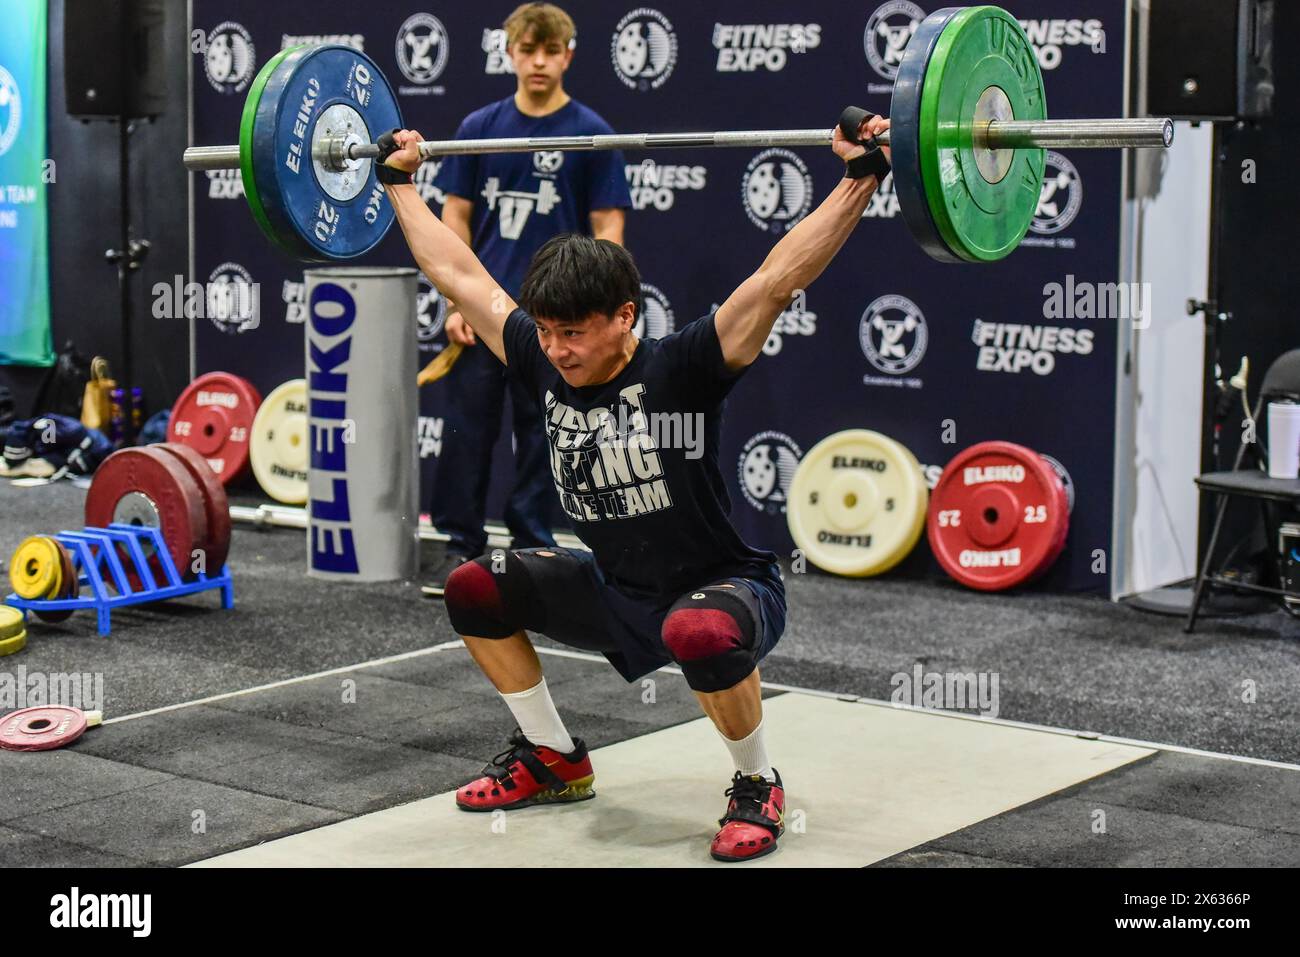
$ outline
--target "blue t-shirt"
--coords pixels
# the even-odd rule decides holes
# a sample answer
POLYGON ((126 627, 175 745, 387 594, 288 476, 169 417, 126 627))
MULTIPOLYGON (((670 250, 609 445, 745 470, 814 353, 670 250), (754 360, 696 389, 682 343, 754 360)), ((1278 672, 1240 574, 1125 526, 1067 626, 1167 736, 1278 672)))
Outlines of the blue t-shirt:
MULTIPOLYGON (((515 298, 534 253, 549 239, 564 232, 590 233, 589 213, 594 209, 631 206, 621 151, 603 151, 504 153, 445 156, 434 183, 440 190, 472 201, 471 245, 488 273, 515 298)), ((456 139, 523 137, 582 136, 613 133, 611 127, 593 110, 572 99, 562 108, 543 117, 530 117, 519 111, 512 96, 470 113, 458 128, 456 139)))
POLYGON ((726 367, 712 314, 658 340, 641 339, 627 365, 607 384, 571 388, 541 350, 534 321, 520 308, 507 318, 503 338, 508 367, 541 403, 554 483, 577 536, 591 549, 604 580, 629 597, 657 605, 675 600, 685 591, 734 577, 766 579, 777 590, 781 585, 774 554, 747 546, 729 520, 730 501, 719 465, 720 427, 725 399, 741 376, 726 367))

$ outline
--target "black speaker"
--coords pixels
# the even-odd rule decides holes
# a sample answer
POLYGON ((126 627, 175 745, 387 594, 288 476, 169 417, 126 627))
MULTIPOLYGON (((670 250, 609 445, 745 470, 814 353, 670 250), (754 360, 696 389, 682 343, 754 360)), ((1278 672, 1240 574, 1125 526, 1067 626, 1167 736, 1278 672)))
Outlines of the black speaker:
POLYGON ((1260 118, 1271 114, 1273 97, 1273 28, 1274 0, 1150 0, 1147 42, 1148 65, 1146 114, 1196 120, 1260 118))
POLYGON ((166 98, 163 59, 167 0, 64 0, 63 55, 67 113, 85 118, 156 117, 163 112, 166 98))

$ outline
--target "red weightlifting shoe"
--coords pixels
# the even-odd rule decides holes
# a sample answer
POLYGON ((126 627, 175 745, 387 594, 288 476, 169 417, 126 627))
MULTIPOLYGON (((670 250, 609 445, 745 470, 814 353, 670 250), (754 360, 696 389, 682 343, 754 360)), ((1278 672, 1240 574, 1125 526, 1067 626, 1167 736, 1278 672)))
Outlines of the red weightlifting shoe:
POLYGON ((776 850, 777 840, 784 831, 784 791, 780 776, 774 769, 775 781, 769 782, 760 776, 747 777, 737 772, 730 787, 724 792, 730 799, 726 813, 719 821, 721 828, 713 839, 710 851, 713 858, 727 863, 748 860, 766 855, 776 850))
POLYGON ((468 811, 488 811, 520 808, 538 804, 580 801, 594 798, 594 775, 585 744, 579 739, 574 739, 575 748, 570 754, 563 754, 548 747, 533 745, 517 727, 510 737, 510 747, 496 756, 483 769, 483 776, 457 790, 456 803, 460 809, 468 811))

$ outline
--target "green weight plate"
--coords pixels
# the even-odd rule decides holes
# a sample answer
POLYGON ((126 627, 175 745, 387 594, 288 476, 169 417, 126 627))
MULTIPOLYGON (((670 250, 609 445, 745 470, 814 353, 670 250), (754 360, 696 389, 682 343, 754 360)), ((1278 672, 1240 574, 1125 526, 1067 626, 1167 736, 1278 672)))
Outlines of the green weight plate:
POLYGON ((1003 168, 990 171, 995 155, 983 150, 985 169, 982 173, 974 142, 975 122, 981 117, 997 116, 1004 119, 1041 120, 1047 117, 1043 79, 1033 48, 1018 22, 1002 9, 991 6, 970 7, 948 21, 929 60, 922 93, 919 150, 926 196, 934 222, 953 254, 975 263, 1001 260, 1017 247, 1031 224, 1041 194, 1045 157, 1043 149, 1022 149, 1002 152, 1003 168), (996 104, 997 113, 989 113, 989 106, 996 104))
POLYGON ((267 83, 274 71, 287 56, 299 47, 284 49, 269 60, 258 73, 249 89, 241 116, 239 144, 241 174, 246 199, 255 220, 266 236, 278 247, 290 255, 301 259, 307 250, 306 246, 279 233, 271 224, 265 210, 253 165, 253 138, 258 106, 267 83))

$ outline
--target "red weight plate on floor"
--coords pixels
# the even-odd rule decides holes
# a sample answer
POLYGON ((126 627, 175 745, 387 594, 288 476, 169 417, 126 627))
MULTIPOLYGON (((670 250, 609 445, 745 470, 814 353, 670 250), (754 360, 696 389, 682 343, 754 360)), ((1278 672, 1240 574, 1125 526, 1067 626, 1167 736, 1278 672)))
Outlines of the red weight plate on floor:
POLYGON ((1021 586, 1046 570, 1063 549, 1068 531, 1068 505, 1063 483, 1047 461, 1032 450, 1009 442, 994 441, 977 444, 958 454, 945 468, 931 498, 926 532, 933 552, 942 567, 956 580, 977 590, 998 591, 1021 586))
POLYGON ((228 556, 232 528, 227 495, 221 482, 204 457, 188 446, 177 443, 162 443, 154 447, 172 454, 185 466, 200 488, 204 496, 207 521, 207 539, 199 547, 204 550, 206 571, 209 575, 219 574, 228 556))
MULTIPOLYGON (((55 543, 59 551, 62 570, 62 583, 58 594, 50 597, 54 599, 66 599, 76 597, 79 591, 79 585, 70 550, 55 538, 55 543)), ((57 623, 66 620, 74 613, 74 609, 54 610, 45 610, 34 608, 33 613, 43 621, 50 623, 57 623)))
POLYGON ((13 712, 0 719, 0 748, 18 751, 34 751, 55 749, 74 742, 83 734, 89 725, 86 713, 78 709, 59 706, 39 706, 13 712))
POLYGON ((225 485, 246 470, 249 458, 248 437, 262 396, 247 380, 228 373, 212 372, 198 377, 184 390, 173 407, 167 434, 167 442, 187 445, 201 454, 225 485))
MULTIPOLYGON (((113 522, 158 527, 176 567, 183 578, 188 577, 195 549, 201 547, 208 537, 205 497, 187 467, 174 455, 156 447, 130 447, 114 452, 99 466, 86 497, 85 518, 87 526, 105 527, 113 522)), ((139 588, 139 578, 125 548, 119 546, 119 553, 129 580, 134 588, 139 588)), ((145 548, 157 584, 165 585, 161 562, 145 548)))

